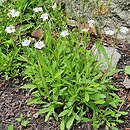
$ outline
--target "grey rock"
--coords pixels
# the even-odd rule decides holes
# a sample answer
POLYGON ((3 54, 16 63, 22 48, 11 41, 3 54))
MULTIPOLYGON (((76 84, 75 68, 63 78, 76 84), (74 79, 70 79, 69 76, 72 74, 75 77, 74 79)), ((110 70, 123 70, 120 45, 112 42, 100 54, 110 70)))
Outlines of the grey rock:
POLYGON ((102 49, 99 49, 101 46, 97 47, 94 43, 94 46, 92 48, 93 53, 96 57, 97 61, 101 62, 99 61, 103 62, 102 63, 100 66, 102 70, 107 70, 108 68, 112 70, 114 70, 116 67, 118 62, 121 57, 122 56, 118 53, 116 48, 114 47, 110 47, 102 46, 103 47, 105 52, 106 52, 107 56, 106 58, 105 56, 101 50, 102 49))
POLYGON ((123 84, 124 85, 126 89, 130 89, 130 79, 127 77, 125 77, 123 84))
POLYGON ((79 20, 79 17, 82 22, 92 19, 94 19, 96 21, 97 25, 98 28, 99 26, 99 30, 104 33, 104 28, 108 28, 115 30, 119 29, 122 26, 127 27, 129 30, 129 31, 126 35, 118 34, 117 37, 118 38, 122 40, 128 42, 126 43, 130 43, 130 4, 130 0, 112 0, 111 4, 109 6, 108 1, 109 0, 102 0, 104 5, 108 6, 108 13, 104 15, 100 15, 96 16, 92 15, 98 10, 100 3, 101 5, 100 0, 65 0, 66 7, 66 11, 70 17, 72 17, 76 19, 78 18, 79 20))

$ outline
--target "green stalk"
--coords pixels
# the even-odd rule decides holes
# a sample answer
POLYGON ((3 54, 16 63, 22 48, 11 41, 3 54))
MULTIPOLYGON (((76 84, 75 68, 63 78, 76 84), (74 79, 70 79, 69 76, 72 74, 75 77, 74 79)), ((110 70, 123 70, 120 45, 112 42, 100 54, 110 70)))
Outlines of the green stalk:
MULTIPOLYGON (((46 82, 42 69, 38 55, 37 54, 37 59, 38 63, 39 71, 42 81, 43 86, 45 91, 48 97, 49 93, 46 82)), ((38 85, 38 89, 41 96, 42 94, 42 92, 39 86, 38 85)))

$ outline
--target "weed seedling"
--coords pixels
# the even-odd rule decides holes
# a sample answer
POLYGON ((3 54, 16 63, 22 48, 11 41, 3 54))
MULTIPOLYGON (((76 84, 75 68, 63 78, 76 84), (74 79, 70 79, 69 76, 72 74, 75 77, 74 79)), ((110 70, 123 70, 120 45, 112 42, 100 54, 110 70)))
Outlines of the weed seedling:
POLYGON ((22 115, 24 114, 21 114, 20 117, 16 118, 15 120, 20 124, 19 127, 21 130, 22 128, 23 127, 27 127, 29 123, 29 121, 25 119, 26 118, 22 115))

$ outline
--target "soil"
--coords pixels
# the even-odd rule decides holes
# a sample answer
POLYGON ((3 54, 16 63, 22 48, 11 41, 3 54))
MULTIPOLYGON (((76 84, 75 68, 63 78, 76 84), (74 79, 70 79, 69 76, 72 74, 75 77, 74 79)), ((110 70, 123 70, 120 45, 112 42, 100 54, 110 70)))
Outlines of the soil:
MULTIPOLYGON (((31 97, 31 96, 30 92, 19 88, 21 86, 30 82, 30 80, 24 80, 20 77, 17 78, 14 78, 9 80, 9 81, 2 80, 2 78, 1 77, 0 84, 0 130, 7 130, 8 126, 11 124, 13 124, 15 126, 15 130, 59 130, 59 122, 55 121, 52 117, 47 123, 45 122, 44 121, 44 116, 38 115, 37 116, 38 109, 39 111, 40 106, 36 105, 27 105, 27 99, 28 101, 31 97), (29 121, 29 124, 26 126, 28 127, 21 127, 19 123, 14 119, 19 118, 22 113, 24 117, 24 119, 29 121)), ((119 106, 120 110, 129 112, 128 113, 128 115, 123 118, 124 122, 123 124, 118 124, 118 129, 121 130, 130 130, 130 90, 126 89, 125 90, 125 86, 123 86, 123 82, 126 75, 122 72, 114 75, 113 78, 115 82, 116 83, 114 83, 117 88, 119 88, 118 95, 125 101, 119 106)), ((119 44, 118 46, 118 50, 122 56, 118 64, 117 68, 123 68, 127 65, 130 65, 130 45, 128 44, 119 44)), ((92 125, 87 123, 83 123, 83 124, 74 125, 71 130, 93 130, 92 127, 92 125)), ((103 130, 103 128, 100 129, 103 130)))

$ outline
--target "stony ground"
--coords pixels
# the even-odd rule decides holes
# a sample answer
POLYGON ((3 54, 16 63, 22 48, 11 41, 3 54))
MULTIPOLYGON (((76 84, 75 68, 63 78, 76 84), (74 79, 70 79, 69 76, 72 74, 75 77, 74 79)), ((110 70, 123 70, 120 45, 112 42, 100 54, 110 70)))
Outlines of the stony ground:
MULTIPOLYGON (((101 30, 99 31, 103 32, 108 28, 112 30, 116 30, 118 27, 118 29, 122 26, 124 26, 130 29, 130 1, 128 0, 110 0, 112 4, 108 5, 108 0, 102 0, 102 6, 102 7, 97 6, 97 0, 61 0, 59 1, 64 1, 66 6, 66 10, 69 15, 70 16, 75 19, 79 18, 88 21, 86 20, 92 19, 96 20, 96 23, 101 30)), ((130 43, 130 31, 126 34, 128 35, 124 35, 118 34, 118 36, 117 37, 121 39, 130 43)), ((98 1, 100 4, 98 5, 101 5, 101 3, 98 1)))

